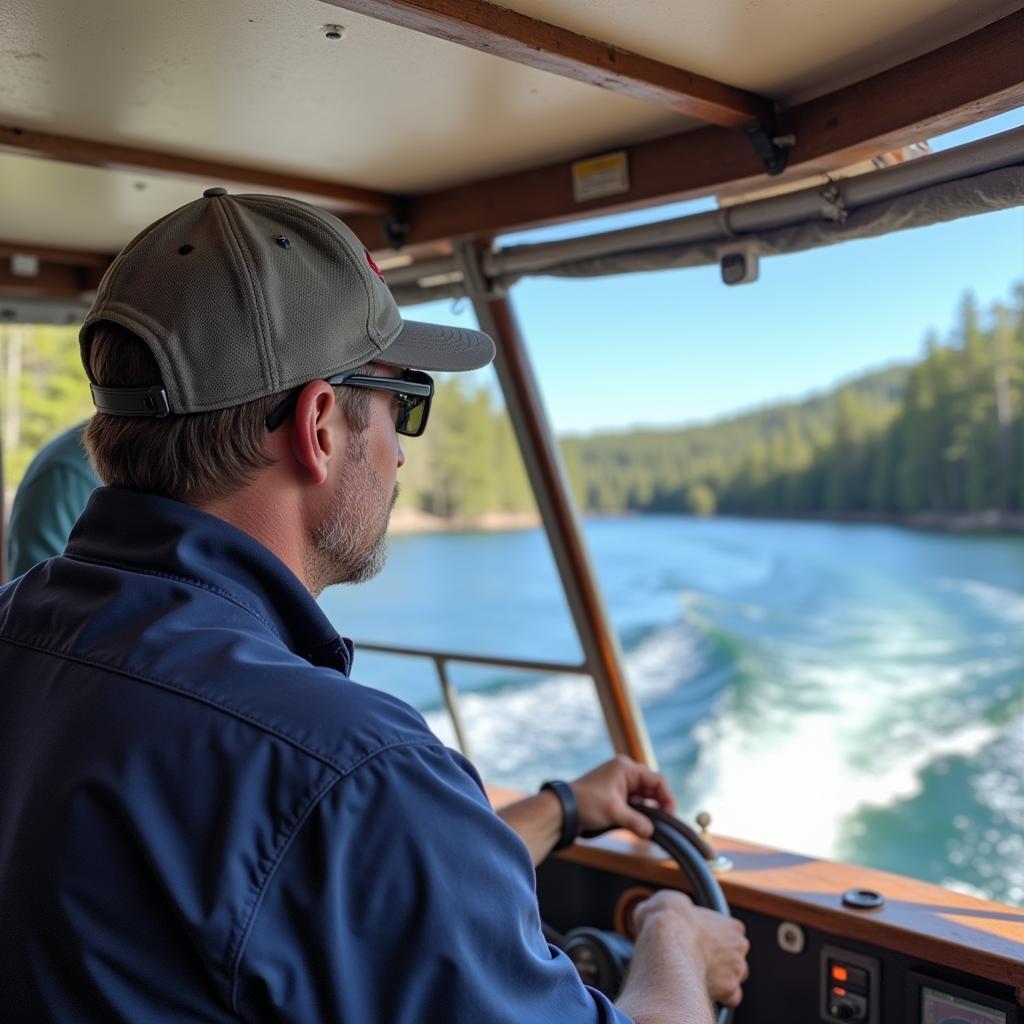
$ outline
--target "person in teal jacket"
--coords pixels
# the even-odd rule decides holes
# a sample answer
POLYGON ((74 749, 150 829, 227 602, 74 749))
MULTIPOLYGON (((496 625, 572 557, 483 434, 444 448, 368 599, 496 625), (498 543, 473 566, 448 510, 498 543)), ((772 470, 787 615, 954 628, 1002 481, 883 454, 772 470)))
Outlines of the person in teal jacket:
POLYGON ((8 550, 8 572, 10 578, 20 576, 37 563, 63 553, 68 537, 90 494, 100 483, 88 460, 82 441, 83 423, 64 432, 42 448, 31 462, 15 495, 9 525, 8 550))

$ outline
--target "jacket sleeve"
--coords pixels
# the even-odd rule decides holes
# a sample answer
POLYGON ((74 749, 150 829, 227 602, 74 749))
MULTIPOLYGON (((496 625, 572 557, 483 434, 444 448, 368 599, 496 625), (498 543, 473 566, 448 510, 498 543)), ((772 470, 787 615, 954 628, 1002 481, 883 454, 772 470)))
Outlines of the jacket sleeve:
POLYGON ((71 530, 98 482, 86 463, 82 471, 57 462, 17 491, 11 515, 8 546, 9 570, 12 578, 26 572, 35 564, 63 553, 71 530))
POLYGON ((469 762, 438 744, 408 744, 381 751, 341 778, 317 804, 269 880, 238 966, 237 1008, 245 1020, 365 1024, 621 1024, 630 1022, 603 995, 583 985, 567 957, 543 941, 536 898, 534 870, 524 843, 492 811, 469 762))

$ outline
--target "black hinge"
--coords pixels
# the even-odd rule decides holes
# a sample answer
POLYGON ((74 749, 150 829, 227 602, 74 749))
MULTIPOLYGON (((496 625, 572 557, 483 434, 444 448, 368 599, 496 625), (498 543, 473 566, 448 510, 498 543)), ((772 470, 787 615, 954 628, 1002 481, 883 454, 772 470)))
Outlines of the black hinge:
POLYGON ((408 214, 408 200, 399 197, 393 204, 391 208, 382 218, 382 227, 390 248, 395 251, 400 251, 405 244, 410 228, 408 214))
POLYGON ((780 174, 786 168, 790 148, 795 145, 796 137, 792 134, 779 134, 775 117, 773 114, 769 120, 753 122, 740 128, 750 139, 756 156, 762 163, 767 174, 773 176, 780 174))

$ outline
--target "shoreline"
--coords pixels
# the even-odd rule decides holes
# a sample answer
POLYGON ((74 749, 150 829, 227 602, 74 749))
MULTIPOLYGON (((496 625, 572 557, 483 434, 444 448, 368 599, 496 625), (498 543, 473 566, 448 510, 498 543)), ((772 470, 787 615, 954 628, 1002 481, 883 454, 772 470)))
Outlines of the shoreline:
POLYGON ((921 512, 903 515, 879 513, 858 513, 854 512, 827 514, 796 514, 763 512, 751 513, 727 513, 734 518, 801 522, 826 522, 857 525, 888 525, 939 532, 983 535, 994 534, 1024 534, 1024 513, 1007 513, 994 510, 988 510, 982 512, 962 513, 921 512))
MULTIPOLYGON (((904 515, 861 513, 813 514, 795 514, 771 512, 731 512, 706 518, 727 518, 798 522, 897 526, 938 532, 982 535, 1001 534, 1024 535, 1024 513, 1007 513, 987 511, 976 513, 919 513, 904 515)), ((410 508, 395 509, 392 514, 388 533, 395 536, 425 533, 460 532, 511 532, 539 528, 543 525, 539 514, 533 511, 514 512, 494 511, 475 516, 445 517, 410 508)), ((620 513, 581 513, 582 519, 617 518, 632 518, 645 515, 667 515, 688 518, 698 518, 686 513, 624 511, 620 513)))
POLYGON ((445 517, 410 508, 399 508, 392 512, 388 531, 388 535, 397 536, 424 533, 457 532, 508 532, 538 528, 542 525, 539 514, 533 511, 525 512, 492 511, 478 516, 445 517))

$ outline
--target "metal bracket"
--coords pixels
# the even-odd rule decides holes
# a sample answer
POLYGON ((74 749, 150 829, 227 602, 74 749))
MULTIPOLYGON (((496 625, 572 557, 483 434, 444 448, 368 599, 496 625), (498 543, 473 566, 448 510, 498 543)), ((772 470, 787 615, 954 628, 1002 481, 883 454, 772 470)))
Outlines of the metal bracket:
POLYGON ((393 204, 390 210, 381 217, 382 227, 390 248, 397 252, 403 248, 407 239, 410 228, 408 213, 409 203, 403 198, 399 198, 393 204))
POLYGON ((845 223, 849 216, 849 211, 846 206, 841 184, 830 179, 827 183, 819 192, 824 204, 822 214, 826 219, 840 224, 845 223))
POLYGON ((762 163, 768 175, 773 176, 780 174, 786 168, 790 148, 795 145, 796 137, 792 134, 778 135, 774 115, 770 120, 753 122, 740 128, 751 141, 755 154, 762 163))
POLYGON ((456 244, 454 251, 456 267, 463 273, 462 287, 467 297, 472 301, 483 301, 504 296, 505 290, 500 284, 487 276, 483 267, 483 254, 474 242, 462 242, 456 244))

